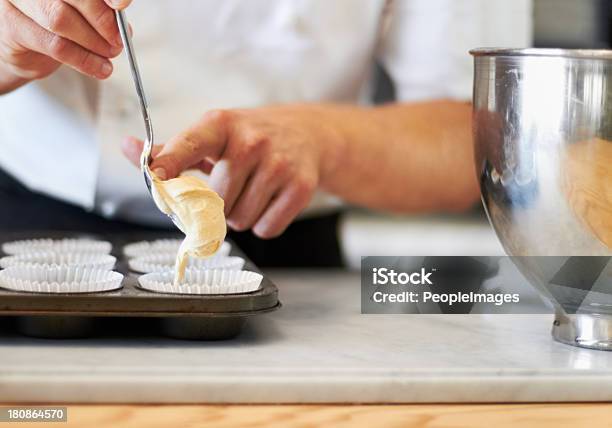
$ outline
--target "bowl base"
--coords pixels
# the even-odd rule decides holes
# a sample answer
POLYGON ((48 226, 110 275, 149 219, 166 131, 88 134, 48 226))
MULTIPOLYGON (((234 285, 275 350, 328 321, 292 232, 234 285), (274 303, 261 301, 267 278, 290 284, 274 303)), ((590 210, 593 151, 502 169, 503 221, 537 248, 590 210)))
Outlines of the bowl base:
POLYGON ((565 344, 583 348, 593 349, 607 351, 612 351, 612 315, 592 314, 566 314, 557 312, 555 316, 555 320, 553 324, 552 335, 555 340, 565 344))

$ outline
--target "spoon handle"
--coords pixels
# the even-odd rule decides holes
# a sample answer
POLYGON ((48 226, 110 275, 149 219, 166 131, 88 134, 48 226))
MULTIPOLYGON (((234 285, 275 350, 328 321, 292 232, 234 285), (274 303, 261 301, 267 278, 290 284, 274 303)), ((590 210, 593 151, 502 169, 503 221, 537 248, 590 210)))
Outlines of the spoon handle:
POLYGON ((151 189, 151 175, 149 169, 149 165, 152 159, 152 150, 154 138, 153 133, 153 129, 146 98, 133 45, 129 33, 129 28, 126 16, 124 11, 116 11, 116 18, 119 30, 126 52, 136 90, 139 100, 142 114, 145 124, 147 138, 144 145, 141 157, 141 168, 145 176, 145 181, 150 191, 151 189))

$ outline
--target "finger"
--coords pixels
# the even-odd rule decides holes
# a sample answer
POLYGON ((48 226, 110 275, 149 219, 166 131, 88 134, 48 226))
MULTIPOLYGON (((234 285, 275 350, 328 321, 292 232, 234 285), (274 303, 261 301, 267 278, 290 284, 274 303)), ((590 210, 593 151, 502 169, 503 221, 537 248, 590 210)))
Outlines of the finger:
POLYGON ((235 160, 227 159, 223 159, 217 162, 212 170, 209 181, 210 187, 218 193, 224 201, 224 210, 226 217, 230 214, 236 201, 242 192, 253 170, 255 169, 257 160, 253 158, 243 162, 239 162, 235 160))
MULTIPOLYGON (((140 167, 140 159, 142 151, 143 151, 144 143, 143 141, 134 137, 129 137, 121 142, 121 148, 122 152, 130 162, 134 164, 135 166, 140 167)), ((161 145, 154 145, 152 151, 152 155, 155 156, 161 151, 162 147, 161 145)))
POLYGON ((86 75, 100 79, 106 79, 112 72, 113 68, 112 64, 109 60, 84 49, 75 43, 58 35, 52 33, 37 25, 27 17, 19 13, 15 17, 15 25, 22 30, 16 32, 16 42, 27 49, 46 55, 61 63, 65 64, 86 75))
POLYGON ((208 175, 211 174, 213 169, 215 165, 211 160, 205 159, 198 166, 197 164, 197 168, 203 172, 203 173, 208 175))
POLYGON ((4 55, 4 52, 0 52, 0 60, 10 69, 11 73, 19 77, 27 80, 42 79, 53 73, 61 64, 49 57, 45 55, 30 51, 25 51, 27 52, 15 53, 8 56, 4 55))
POLYGON ((114 9, 121 10, 126 8, 131 4, 132 0, 104 0, 106 4, 110 7, 114 9))
POLYGON ((254 233, 261 238, 267 239, 276 237, 283 233, 295 218, 308 204, 312 196, 313 189, 310 185, 304 184, 292 184, 285 188, 277 197, 273 199, 269 206, 253 228, 254 233))
POLYGON ((163 170, 167 178, 173 178, 177 176, 183 171, 199 164, 206 158, 218 159, 224 151, 227 144, 229 132, 229 118, 226 112, 212 112, 206 114, 200 122, 166 143, 159 155, 155 157, 151 166, 152 170, 163 170))
MULTIPOLYGON (((123 154, 136 167, 140 168, 140 159, 144 144, 143 140, 133 137, 128 137, 122 141, 120 146, 123 154)), ((201 164, 196 166, 196 168, 209 175, 213 167, 213 163, 205 159, 201 164)), ((152 156, 154 157, 158 155, 162 148, 162 145, 154 145, 152 151, 152 156)))
POLYGON ((77 10, 97 33, 109 44, 117 48, 122 48, 122 43, 117 24, 115 12, 109 4, 103 0, 64 0, 77 10))
POLYGON ((274 195, 280 190, 284 182, 285 173, 275 168, 270 167, 262 168, 257 169, 254 175, 250 178, 242 192, 232 208, 228 218, 228 224, 233 229, 239 231, 244 231, 252 228, 262 214, 274 195))
POLYGON ((118 55, 121 50, 118 46, 113 47, 93 28, 77 10, 64 1, 48 0, 42 3, 29 0, 10 0, 10 2, 26 16, 43 28, 64 38, 71 40, 84 48, 101 56, 108 57, 112 57, 118 55))

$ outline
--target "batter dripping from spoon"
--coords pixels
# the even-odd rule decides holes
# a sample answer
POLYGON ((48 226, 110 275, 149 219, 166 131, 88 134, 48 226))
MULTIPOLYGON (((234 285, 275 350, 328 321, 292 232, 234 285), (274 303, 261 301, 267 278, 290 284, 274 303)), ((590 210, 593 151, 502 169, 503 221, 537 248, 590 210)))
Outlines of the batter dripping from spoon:
POLYGON ((193 176, 181 176, 168 180, 161 180, 153 173, 152 194, 155 202, 159 209, 166 214, 175 216, 179 227, 186 236, 179 249, 176 259, 174 285, 180 285, 183 280, 189 257, 206 258, 215 254, 221 246, 227 233, 224 211, 224 200, 201 179, 193 176))

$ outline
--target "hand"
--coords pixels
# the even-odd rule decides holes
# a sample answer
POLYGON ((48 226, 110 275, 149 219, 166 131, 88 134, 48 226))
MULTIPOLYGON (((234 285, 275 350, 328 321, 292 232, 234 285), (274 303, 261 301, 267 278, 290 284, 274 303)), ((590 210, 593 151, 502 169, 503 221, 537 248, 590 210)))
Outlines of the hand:
MULTIPOLYGON (((228 224, 233 230, 243 231, 252 228, 255 234, 263 238, 271 238, 280 235, 294 219, 308 204, 314 192, 329 170, 334 168, 334 162, 339 152, 339 142, 331 127, 326 125, 325 115, 320 113, 315 106, 281 106, 246 110, 215 111, 205 114, 199 122, 164 145, 155 147, 151 168, 162 179, 174 178, 184 170, 197 168, 210 175, 209 185, 224 199, 228 224)), ((124 154, 138 167, 143 141, 130 138, 123 143, 124 154)))
POLYGON ((15 86, 14 82, 7 82, 6 74, 21 84, 31 80, 43 78, 54 72, 61 64, 65 64, 86 75, 100 79, 106 79, 112 73, 113 67, 109 59, 118 55, 123 49, 113 9, 122 9, 128 6, 132 0, 0 0, 0 66, 4 78, 0 89, 15 86))

